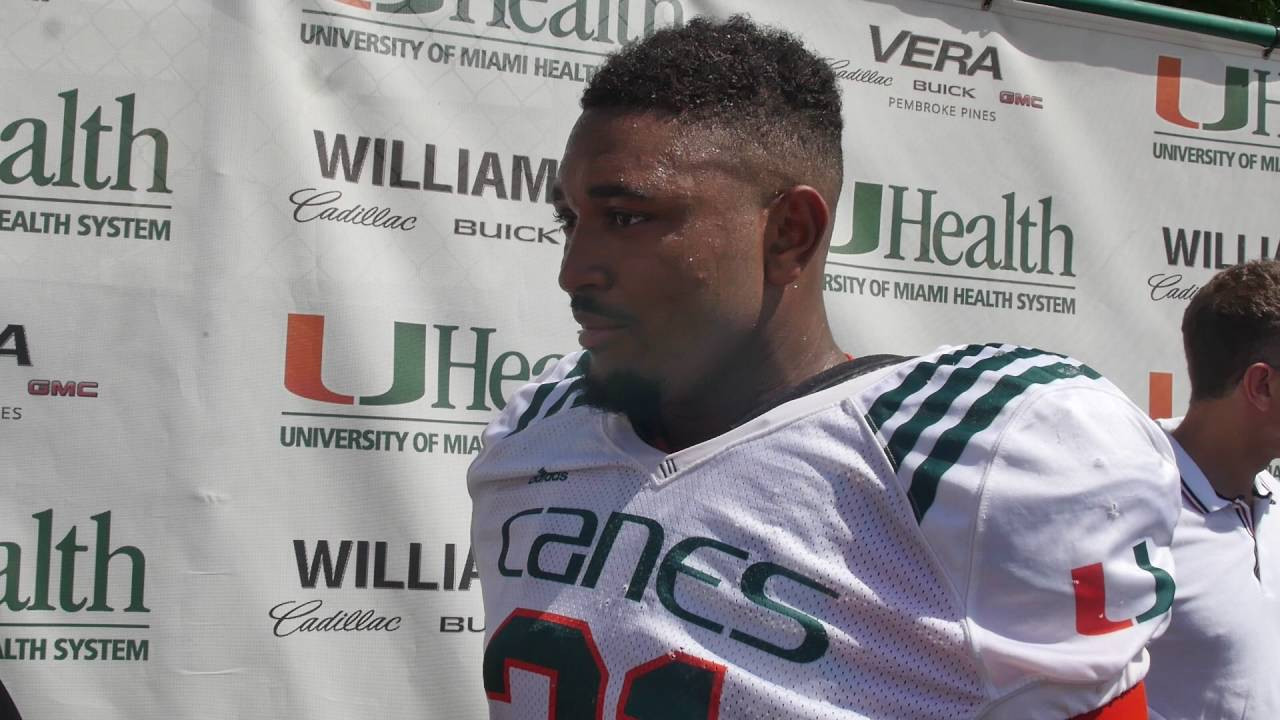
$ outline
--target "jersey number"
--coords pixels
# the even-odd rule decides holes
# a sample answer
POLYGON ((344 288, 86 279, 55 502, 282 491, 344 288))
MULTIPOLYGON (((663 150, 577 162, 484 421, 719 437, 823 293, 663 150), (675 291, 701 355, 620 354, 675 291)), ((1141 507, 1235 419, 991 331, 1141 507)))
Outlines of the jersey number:
MULTIPOLYGON (((483 665, 484 686, 489 699, 511 704, 510 669, 515 668, 546 676, 549 680, 548 720, 569 720, 579 718, 603 719, 605 690, 608 682, 608 673, 588 625, 582 620, 517 608, 495 631, 484 654, 483 665)), ((625 675, 617 712, 617 720, 716 720, 725 671, 725 666, 678 652, 672 652, 632 668, 625 675)))

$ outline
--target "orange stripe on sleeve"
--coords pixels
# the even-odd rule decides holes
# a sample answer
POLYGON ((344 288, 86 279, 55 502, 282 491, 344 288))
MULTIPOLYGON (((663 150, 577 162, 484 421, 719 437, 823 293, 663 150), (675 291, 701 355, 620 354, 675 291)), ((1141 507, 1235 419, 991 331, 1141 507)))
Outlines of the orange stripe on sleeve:
POLYGON ((1143 683, 1139 683, 1132 688, 1114 699, 1102 708, 1072 718, 1069 720, 1148 720, 1148 707, 1145 695, 1145 688, 1143 683))

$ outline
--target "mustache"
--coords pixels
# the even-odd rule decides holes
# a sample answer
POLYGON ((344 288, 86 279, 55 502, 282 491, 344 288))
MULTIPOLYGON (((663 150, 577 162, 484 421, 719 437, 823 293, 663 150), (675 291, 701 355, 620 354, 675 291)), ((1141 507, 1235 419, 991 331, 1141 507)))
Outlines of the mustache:
POLYGON ((608 319, 626 323, 636 322, 634 318, 629 314, 619 309, 600 304, 593 296, 573 293, 570 297, 570 309, 575 312, 591 314, 608 319))

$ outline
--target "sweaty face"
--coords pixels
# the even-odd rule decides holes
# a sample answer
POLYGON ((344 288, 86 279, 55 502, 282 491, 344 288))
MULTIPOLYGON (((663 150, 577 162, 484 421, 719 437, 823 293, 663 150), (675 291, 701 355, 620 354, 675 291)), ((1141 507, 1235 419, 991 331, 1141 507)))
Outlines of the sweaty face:
POLYGON ((567 235, 558 283, 570 296, 574 317, 580 325, 579 343, 592 353, 588 379, 598 386, 614 381, 630 388, 650 386, 667 398, 689 397, 727 367, 758 324, 763 300, 763 239, 768 215, 760 187, 714 142, 711 131, 668 118, 594 110, 583 113, 571 134, 560 169, 555 208, 567 235))

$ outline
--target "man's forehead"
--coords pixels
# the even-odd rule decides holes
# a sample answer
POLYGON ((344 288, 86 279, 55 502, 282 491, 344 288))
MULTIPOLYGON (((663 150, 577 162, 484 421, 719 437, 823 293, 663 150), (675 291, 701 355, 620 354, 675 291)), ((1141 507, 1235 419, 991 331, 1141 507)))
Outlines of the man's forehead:
POLYGON ((706 128, 651 113, 604 112, 589 110, 580 117, 571 134, 559 167, 556 192, 581 192, 593 197, 631 196, 643 198, 689 191, 731 167, 721 145, 706 128))

